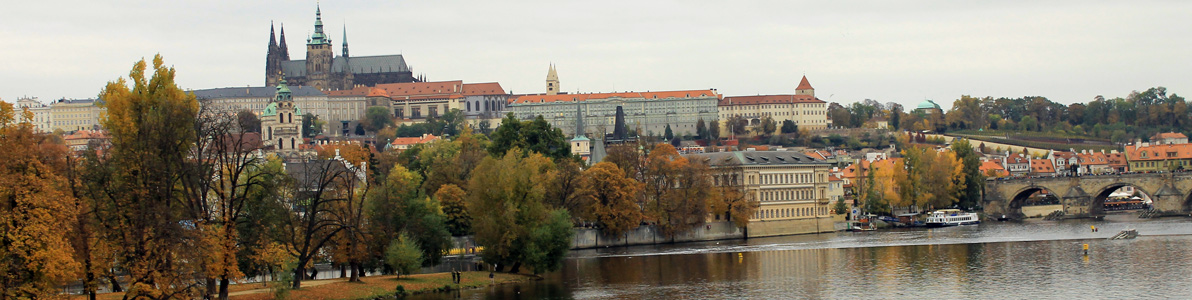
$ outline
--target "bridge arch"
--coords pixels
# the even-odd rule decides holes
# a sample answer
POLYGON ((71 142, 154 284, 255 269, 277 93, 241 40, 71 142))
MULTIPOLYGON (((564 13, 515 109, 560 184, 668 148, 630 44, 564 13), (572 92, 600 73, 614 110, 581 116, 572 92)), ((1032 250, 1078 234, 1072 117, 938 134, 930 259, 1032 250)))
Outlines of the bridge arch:
MULTIPOLYGON (((1139 185, 1126 182, 1116 182, 1103 187, 1091 197, 1087 211, 1091 216, 1104 216, 1107 210, 1106 205, 1108 200, 1112 194, 1123 188, 1133 188, 1136 194, 1142 194, 1140 198, 1152 201, 1146 205, 1153 208, 1159 200, 1156 194, 1147 191, 1139 185)), ((1164 188, 1160 188, 1159 194, 1164 192, 1164 188)), ((1140 208, 1134 207, 1130 209, 1138 209, 1140 208)))
POLYGON ((1063 210, 1062 196, 1052 189, 1041 185, 1029 185, 1014 192, 1006 206, 1005 214, 1009 217, 1016 219, 1048 214, 1050 209, 1063 210))

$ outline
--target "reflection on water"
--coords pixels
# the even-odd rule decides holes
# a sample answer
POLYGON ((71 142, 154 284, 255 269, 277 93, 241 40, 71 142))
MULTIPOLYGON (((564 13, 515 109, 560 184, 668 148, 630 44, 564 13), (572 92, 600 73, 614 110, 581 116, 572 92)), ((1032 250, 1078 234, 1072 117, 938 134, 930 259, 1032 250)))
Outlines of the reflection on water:
POLYGON ((846 233, 784 237, 727 242, 579 251, 566 261, 562 271, 549 275, 543 281, 449 294, 426 295, 418 298, 516 299, 606 299, 809 298, 832 299, 871 297, 882 298, 1040 298, 1047 299, 1090 298, 1192 298, 1192 222, 1184 218, 1143 221, 1129 220, 1001 223, 927 230, 921 229, 887 232, 846 233), (1103 239, 1125 228, 1136 228, 1144 235, 1135 240, 1109 241, 1103 239), (1080 245, 1090 244, 1091 253, 1085 258, 1080 245), (1090 224, 1102 229, 1093 234, 1090 224))

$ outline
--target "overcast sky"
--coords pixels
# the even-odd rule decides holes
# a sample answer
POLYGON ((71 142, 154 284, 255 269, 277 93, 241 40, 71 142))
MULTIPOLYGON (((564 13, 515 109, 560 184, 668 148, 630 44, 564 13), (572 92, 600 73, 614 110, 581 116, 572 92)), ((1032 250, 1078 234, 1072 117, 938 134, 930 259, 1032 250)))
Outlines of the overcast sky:
MULTIPOLYGON (((513 93, 543 93, 548 63, 556 63, 563 91, 598 92, 716 88, 726 96, 791 93, 805 73, 821 99, 844 104, 868 98, 911 106, 930 98, 947 108, 961 95, 1005 97, 1044 96, 1062 103, 1087 102, 1097 95, 1125 97, 1130 91, 1165 85, 1173 93, 1192 94, 1192 1, 742 1, 380 1, 326 0, 321 2, 325 26, 339 55, 345 23, 352 56, 402 54, 415 73, 434 81, 497 82, 513 93)), ((177 71, 177 84, 188 89, 262 85, 270 22, 285 23, 291 58, 305 57, 305 36, 313 31, 315 1, 45 1, 6 1, 0 11, 0 99, 11 102, 22 95, 49 99, 95 97, 106 82, 126 75, 135 61, 161 53, 177 71)))

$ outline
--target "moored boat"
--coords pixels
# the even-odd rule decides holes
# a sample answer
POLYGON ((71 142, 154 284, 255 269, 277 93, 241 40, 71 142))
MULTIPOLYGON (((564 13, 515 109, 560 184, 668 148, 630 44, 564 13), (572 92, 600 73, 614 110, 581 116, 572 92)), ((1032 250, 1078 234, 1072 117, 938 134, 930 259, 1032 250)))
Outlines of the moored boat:
POLYGON ((941 209, 931 213, 927 219, 926 224, 927 227, 940 227, 964 225, 978 224, 980 222, 977 213, 966 213, 956 209, 941 209))

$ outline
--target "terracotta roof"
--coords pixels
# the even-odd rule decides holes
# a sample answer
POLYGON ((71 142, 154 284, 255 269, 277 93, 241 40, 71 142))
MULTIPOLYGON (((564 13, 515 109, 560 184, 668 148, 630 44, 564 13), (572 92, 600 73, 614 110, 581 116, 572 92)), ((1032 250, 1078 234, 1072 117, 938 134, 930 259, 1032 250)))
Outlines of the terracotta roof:
POLYGON ((771 104, 809 103, 827 103, 809 95, 757 95, 755 96, 736 96, 726 97, 720 101, 719 106, 742 105, 771 104))
POLYGON ((1152 145, 1144 147, 1130 146, 1126 147, 1126 154, 1130 161, 1147 161, 1177 159, 1192 159, 1192 144, 1166 144, 1164 145, 1152 145), (1143 154, 1146 154, 1144 158, 1143 154))
POLYGON ((562 102, 570 102, 607 99, 612 98, 660 99, 673 98, 708 97, 721 97, 715 91, 709 90, 682 90, 678 91, 644 92, 604 93, 572 94, 547 95, 543 94, 527 95, 518 96, 509 100, 509 104, 539 103, 562 102))
POLYGON ((1054 166, 1050 160, 1044 159, 1035 159, 1030 161, 1031 166, 1030 171, 1032 173, 1055 173, 1054 166))
POLYGON ((383 89, 373 87, 375 88, 371 88, 367 96, 368 97, 383 97, 388 98, 390 97, 388 93, 383 89))
POLYGON ((390 143, 393 145, 410 145, 426 143, 437 140, 440 138, 431 134, 429 134, 419 137, 402 137, 396 138, 390 143))
POLYGON ((1109 165, 1114 166, 1126 166, 1128 163, 1126 157, 1123 153, 1109 153, 1105 154, 1108 161, 1109 161, 1109 165))
POLYGON ((1167 132, 1169 133, 1159 133, 1152 137, 1152 140, 1156 139, 1185 139, 1188 137, 1187 136, 1181 133, 1171 132, 1167 132))
POLYGON ((818 159, 825 160, 828 158, 824 154, 817 150, 818 151, 809 151, 804 153, 805 155, 818 159))
POLYGON ((1107 157, 1102 153, 1098 152, 1094 152, 1090 153, 1081 153, 1077 154, 1077 156, 1081 165, 1108 165, 1109 161, 1107 157))
POLYGON ((506 94, 500 84, 495 82, 488 83, 480 83, 464 84, 462 94, 467 96, 484 95, 499 95, 506 94))
POLYGON ((801 80, 800 83, 796 89, 797 90, 809 89, 813 89, 813 88, 810 84, 806 76, 804 75, 801 80))
POLYGON ((394 83, 384 84, 379 84, 375 87, 383 89, 393 98, 412 96, 439 95, 450 94, 460 94, 463 84, 461 80, 454 81, 428 82, 394 83))
POLYGON ((995 161, 983 161, 979 168, 981 174, 987 174, 988 170, 993 170, 1000 176, 1008 176, 1009 174, 1007 170, 995 161))
POLYGON ((1029 159, 1023 155, 1019 153, 1014 153, 1008 156, 1007 156, 1006 160, 1008 164, 1025 164, 1029 163, 1029 159))
POLYGON ((830 180, 828 181, 842 181, 842 179, 834 175, 829 175, 828 179, 830 180))

